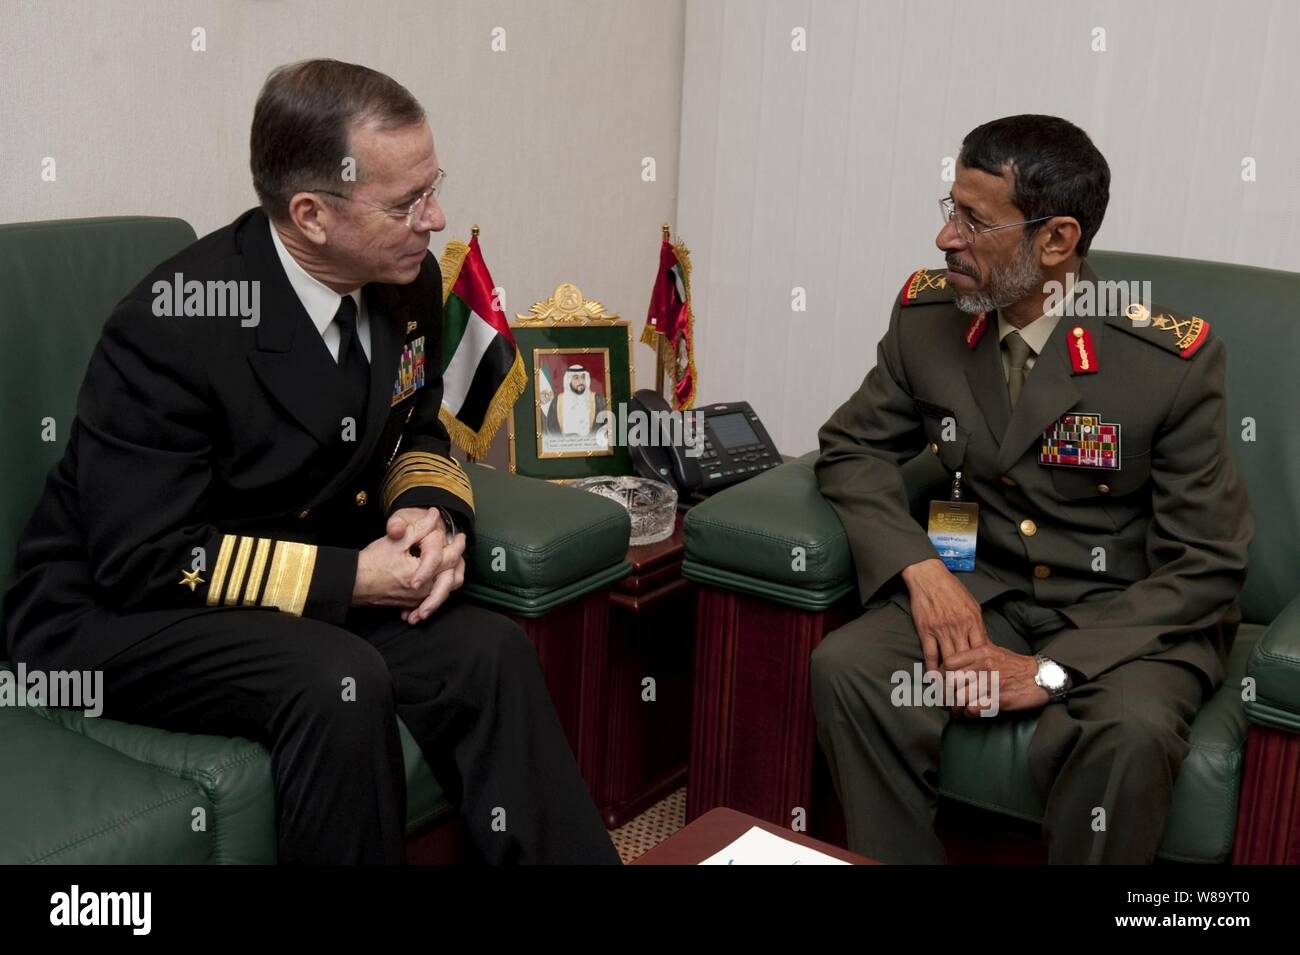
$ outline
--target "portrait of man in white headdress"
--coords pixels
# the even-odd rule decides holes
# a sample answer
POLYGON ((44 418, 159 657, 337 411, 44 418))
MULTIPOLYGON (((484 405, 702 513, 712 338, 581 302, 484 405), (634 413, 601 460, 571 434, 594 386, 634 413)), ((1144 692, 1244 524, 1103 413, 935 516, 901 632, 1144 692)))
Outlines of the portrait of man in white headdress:
POLYGON ((607 443, 605 422, 597 418, 604 409, 604 396, 598 393, 591 382, 591 373, 581 365, 570 365, 564 371, 564 378, 558 394, 546 410, 546 435, 572 435, 592 439, 589 447, 604 447, 607 443))

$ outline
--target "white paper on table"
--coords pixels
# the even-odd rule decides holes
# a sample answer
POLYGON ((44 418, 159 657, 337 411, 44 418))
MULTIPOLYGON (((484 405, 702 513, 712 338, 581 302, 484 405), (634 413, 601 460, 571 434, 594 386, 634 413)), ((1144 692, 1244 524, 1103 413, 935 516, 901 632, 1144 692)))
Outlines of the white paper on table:
POLYGON ((850 864, 826 854, 773 834, 762 828, 755 826, 718 852, 702 861, 699 865, 846 865, 850 864))

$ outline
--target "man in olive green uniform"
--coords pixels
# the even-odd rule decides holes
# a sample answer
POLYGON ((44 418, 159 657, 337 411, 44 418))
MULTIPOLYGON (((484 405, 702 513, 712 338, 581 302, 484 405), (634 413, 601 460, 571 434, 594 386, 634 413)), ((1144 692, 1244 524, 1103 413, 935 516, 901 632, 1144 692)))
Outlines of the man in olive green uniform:
POLYGON ((982 710, 1039 717, 1028 757, 1045 805, 1044 834, 1052 862, 1150 862, 1159 846, 1192 721, 1204 697, 1222 681, 1253 522, 1225 437, 1224 348, 1203 319, 1152 306, 1108 307, 1084 258, 1105 212, 1110 178, 1106 162, 1082 130, 1051 116, 1016 116, 979 126, 964 141, 937 245, 946 255, 948 271, 917 270, 904 285, 866 381, 821 429, 817 480, 848 533, 865 614, 826 637, 813 656, 813 689, 819 736, 845 809, 850 848, 888 862, 943 862, 944 851, 933 830, 941 735, 950 718, 973 719, 982 710), (920 453, 935 455, 950 477, 961 472, 960 499, 978 506, 975 568, 952 571, 910 512, 899 467, 920 453), (930 670, 986 678, 998 691, 992 704, 898 706, 894 685, 920 661, 930 670))

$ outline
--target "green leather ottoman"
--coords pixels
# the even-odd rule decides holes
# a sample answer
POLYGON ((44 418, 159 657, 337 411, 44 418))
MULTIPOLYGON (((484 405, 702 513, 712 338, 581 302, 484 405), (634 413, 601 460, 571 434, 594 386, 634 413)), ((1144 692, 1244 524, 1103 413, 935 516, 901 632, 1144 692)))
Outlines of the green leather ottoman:
MULTIPOLYGON (((268 755, 261 746, 245 740, 175 733, 83 716, 79 711, 0 707, 0 862, 275 862, 274 803, 268 755)), ((193 229, 181 219, 123 217, 0 225, 0 285, 6 293, 5 319, 0 325, 0 443, 31 448, 30 434, 52 418, 60 440, 40 444, 33 453, 0 455, 0 581, 7 580, 16 541, 38 497, 47 471, 58 460, 86 361, 112 305, 154 265, 195 239, 193 229)), ((599 718, 599 702, 583 697, 575 663, 586 643, 603 648, 609 584, 627 571, 628 517, 616 504, 563 487, 471 466, 468 470, 478 507, 477 544, 469 555, 465 596, 521 619, 537 646, 563 722, 576 750, 599 718)), ((408 855, 446 857, 419 849, 455 816, 407 729, 399 724, 408 784, 408 835, 426 840, 408 843, 408 855)))

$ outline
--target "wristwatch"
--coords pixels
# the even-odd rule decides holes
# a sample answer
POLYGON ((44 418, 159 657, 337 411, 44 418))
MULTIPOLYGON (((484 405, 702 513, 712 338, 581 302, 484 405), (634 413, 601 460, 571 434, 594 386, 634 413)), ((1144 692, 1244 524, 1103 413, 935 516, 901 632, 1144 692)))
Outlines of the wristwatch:
POLYGON ((1065 668, 1055 661, 1041 654, 1036 654, 1035 658, 1038 668, 1034 681, 1036 685, 1045 689, 1049 692, 1051 702, 1057 702, 1063 700, 1071 687, 1071 679, 1065 668))
POLYGON ((449 544, 456 534, 456 529, 454 521, 451 514, 446 508, 437 507, 442 517, 447 537, 447 541, 449 544))

